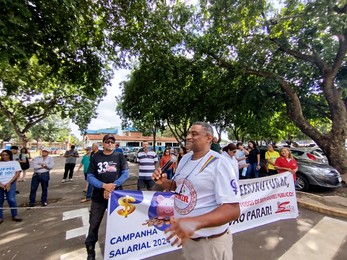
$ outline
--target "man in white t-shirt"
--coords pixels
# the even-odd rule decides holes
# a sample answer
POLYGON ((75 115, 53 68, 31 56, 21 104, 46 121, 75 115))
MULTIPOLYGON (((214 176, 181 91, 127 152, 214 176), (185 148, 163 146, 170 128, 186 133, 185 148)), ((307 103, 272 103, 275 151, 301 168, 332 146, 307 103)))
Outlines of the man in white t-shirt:
POLYGON ((240 214, 240 210, 239 203, 241 199, 237 179, 232 166, 228 159, 216 152, 210 150, 210 146, 213 136, 213 128, 208 124, 204 122, 194 122, 188 133, 187 140, 187 147, 191 152, 183 156, 180 162, 173 180, 168 180, 165 173, 161 173, 160 167, 153 173, 152 177, 156 182, 167 190, 174 191, 175 195, 175 217, 171 218, 171 226, 164 232, 169 233, 168 238, 172 245, 183 245, 183 251, 185 259, 232 259, 232 236, 229 230, 229 222, 237 219, 240 214))

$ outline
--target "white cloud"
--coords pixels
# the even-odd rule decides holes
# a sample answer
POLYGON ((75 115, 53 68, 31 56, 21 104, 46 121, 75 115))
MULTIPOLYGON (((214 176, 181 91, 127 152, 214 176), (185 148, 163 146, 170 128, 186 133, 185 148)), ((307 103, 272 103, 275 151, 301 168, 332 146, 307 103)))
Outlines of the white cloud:
MULTIPOLYGON (((97 129, 113 127, 121 125, 121 120, 116 113, 116 109, 117 103, 115 97, 121 95, 120 85, 119 87, 120 82, 129 79, 126 77, 130 74, 130 70, 121 69, 114 72, 114 77, 111 81, 111 86, 107 87, 107 94, 100 103, 97 109, 97 114, 98 114, 97 118, 92 119, 87 129, 92 130, 97 130, 97 129)), ((80 139, 81 135, 77 125, 71 123, 71 131, 74 135, 80 139)))

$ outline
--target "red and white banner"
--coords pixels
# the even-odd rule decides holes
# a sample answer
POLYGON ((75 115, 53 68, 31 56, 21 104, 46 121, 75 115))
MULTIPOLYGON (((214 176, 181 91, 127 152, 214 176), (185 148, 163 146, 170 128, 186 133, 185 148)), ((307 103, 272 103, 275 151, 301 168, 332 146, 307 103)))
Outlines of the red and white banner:
POLYGON ((266 177, 239 181, 239 187, 242 200, 240 204, 241 213, 239 218, 231 223, 231 229, 233 233, 235 233, 280 220, 285 219, 296 218, 298 215, 298 211, 296 195, 294 182, 292 174, 289 172, 288 172, 266 177))
MULTIPOLYGON (((173 247, 166 241, 166 237, 163 231, 170 225, 170 217, 173 216, 174 200, 174 194, 165 192, 158 192, 122 190, 118 190, 113 192, 109 201, 108 209, 104 259, 141 259, 168 252, 179 249, 177 247, 173 247)), ((239 232, 245 230, 283 219, 296 218, 298 215, 298 211, 293 178, 290 173, 282 173, 277 175, 261 178, 246 180, 240 180, 239 184, 242 201, 240 204, 241 212, 239 219, 231 223, 231 229, 233 233, 239 232)))

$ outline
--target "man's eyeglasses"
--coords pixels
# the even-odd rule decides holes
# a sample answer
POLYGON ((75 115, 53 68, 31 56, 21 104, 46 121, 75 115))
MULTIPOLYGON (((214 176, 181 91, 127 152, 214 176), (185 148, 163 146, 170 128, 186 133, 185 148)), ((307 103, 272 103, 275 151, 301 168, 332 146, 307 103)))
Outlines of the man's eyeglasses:
POLYGON ((115 144, 115 142, 113 141, 107 141, 103 143, 107 144, 115 144))

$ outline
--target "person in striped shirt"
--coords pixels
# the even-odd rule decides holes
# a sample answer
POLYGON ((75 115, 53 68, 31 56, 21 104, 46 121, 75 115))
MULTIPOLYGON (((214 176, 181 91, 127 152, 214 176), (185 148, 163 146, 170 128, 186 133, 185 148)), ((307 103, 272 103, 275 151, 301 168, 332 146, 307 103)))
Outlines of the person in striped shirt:
POLYGON ((143 140, 142 145, 142 149, 138 152, 137 157, 137 159, 139 163, 139 173, 138 182, 137 184, 138 190, 142 190, 146 189, 149 190, 153 190, 155 183, 152 178, 152 174, 157 167, 159 166, 158 159, 156 152, 150 150, 148 146, 149 146, 148 142, 143 140))

